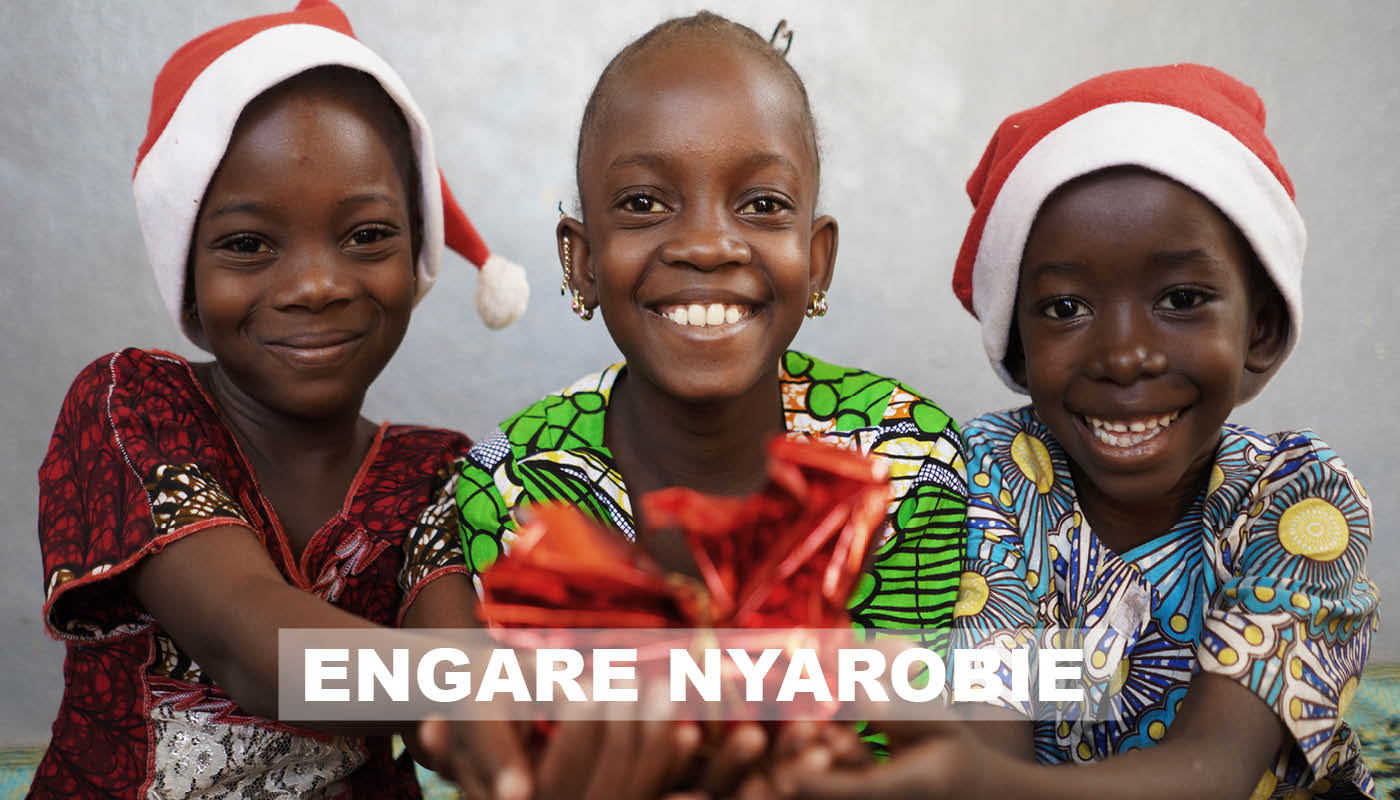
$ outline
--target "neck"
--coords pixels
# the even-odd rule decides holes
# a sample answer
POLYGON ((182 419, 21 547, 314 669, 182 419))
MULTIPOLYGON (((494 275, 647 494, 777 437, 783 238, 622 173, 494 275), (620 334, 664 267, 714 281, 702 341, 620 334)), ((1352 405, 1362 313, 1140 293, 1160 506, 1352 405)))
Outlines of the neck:
POLYGON ((1190 471, 1179 483, 1166 493, 1148 500, 1119 498, 1101 492, 1089 481, 1085 480, 1072 461, 1070 469, 1075 481, 1079 506, 1097 538, 1114 552, 1121 555, 1170 531, 1190 510, 1207 485, 1210 463, 1201 469, 1190 471))
POLYGON ((269 470, 289 470, 301 465, 358 463, 374 430, 374 425, 360 415, 360 402, 333 414, 312 418, 297 417, 266 406, 237 386, 215 362, 197 366, 196 373, 214 401, 222 419, 233 433, 259 473, 269 470))
POLYGON ((676 399, 639 376, 625 372, 614 387, 605 424, 605 442, 611 450, 633 497, 656 488, 681 486, 712 494, 733 495, 754 491, 763 484, 766 474, 766 440, 784 430, 777 366, 771 374, 737 397, 705 402, 689 402, 676 399))

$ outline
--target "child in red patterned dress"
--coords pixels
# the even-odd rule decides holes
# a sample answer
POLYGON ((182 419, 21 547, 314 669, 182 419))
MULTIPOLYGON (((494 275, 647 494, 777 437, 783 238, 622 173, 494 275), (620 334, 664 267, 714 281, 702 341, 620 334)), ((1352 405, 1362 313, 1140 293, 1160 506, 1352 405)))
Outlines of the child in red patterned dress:
MULTIPOLYGON (((215 359, 196 365, 168 352, 129 349, 102 357, 80 372, 63 405, 41 473, 39 529, 45 573, 45 625, 67 644, 64 697, 30 794, 36 797, 347 796, 412 797, 420 793, 410 762, 392 757, 385 728, 313 730, 276 721, 278 628, 393 625, 409 600, 398 587, 405 533, 471 441, 455 431, 373 423, 360 414, 365 392, 400 344, 414 306, 436 276, 444 241, 482 265, 487 283, 524 276, 489 254, 439 179, 427 124, 396 73, 355 38, 341 10, 323 1, 221 27, 192 41, 173 56, 156 81, 150 127, 133 176, 138 213, 163 297, 186 335, 215 359)), ((522 310, 523 296, 515 306, 485 308, 487 323, 503 324, 522 310)))

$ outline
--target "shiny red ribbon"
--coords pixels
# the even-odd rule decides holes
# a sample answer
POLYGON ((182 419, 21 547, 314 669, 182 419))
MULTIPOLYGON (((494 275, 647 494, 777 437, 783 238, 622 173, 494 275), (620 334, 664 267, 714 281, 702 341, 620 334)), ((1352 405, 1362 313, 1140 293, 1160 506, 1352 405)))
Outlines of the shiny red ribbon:
POLYGON ((637 546, 566 505, 534 505, 510 552, 481 576, 483 591, 478 613, 488 625, 510 628, 834 628, 850 624, 845 607, 873 546, 890 497, 884 466, 858 453, 815 441, 778 437, 769 444, 768 485, 759 493, 743 498, 711 496, 679 487, 662 490, 642 497, 642 515, 650 529, 679 529, 700 572, 701 582, 666 571, 637 546))

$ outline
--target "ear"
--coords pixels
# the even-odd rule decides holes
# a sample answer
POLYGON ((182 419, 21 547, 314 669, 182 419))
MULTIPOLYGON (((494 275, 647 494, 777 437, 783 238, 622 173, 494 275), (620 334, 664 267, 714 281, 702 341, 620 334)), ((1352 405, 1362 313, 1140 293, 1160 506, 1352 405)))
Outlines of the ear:
POLYGON ((809 257, 809 283, 813 291, 829 289, 833 277, 838 241, 838 225, 833 217, 824 215, 813 220, 809 257))
POLYGON ((1268 375, 1280 364, 1286 346, 1290 325, 1289 315, 1281 297, 1276 291, 1256 292, 1260 296, 1253 304, 1249 343, 1245 361, 1246 371, 1258 375, 1268 375))
POLYGON ((566 279, 567 289, 561 284, 561 295, 575 290, 581 295, 587 308, 597 307, 597 295, 596 282, 591 264, 591 254, 584 224, 573 217, 566 216, 561 218, 556 227, 556 235, 559 259, 561 267, 568 276, 566 279))

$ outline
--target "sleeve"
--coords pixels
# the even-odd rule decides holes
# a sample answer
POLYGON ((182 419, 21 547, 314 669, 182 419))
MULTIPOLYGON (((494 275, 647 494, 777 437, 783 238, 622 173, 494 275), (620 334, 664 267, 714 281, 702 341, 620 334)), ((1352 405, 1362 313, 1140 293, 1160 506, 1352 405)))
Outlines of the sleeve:
POLYGON ((466 463, 465 456, 454 460, 444 479, 439 482, 432 494, 432 499, 409 529, 404 541, 404 562, 398 578, 402 599, 395 625, 401 625, 405 614, 423 588, 438 578, 448 574, 470 574, 457 529, 457 487, 466 463))
POLYGON ((461 472, 456 489, 456 535, 465 555, 466 564, 474 580, 508 550, 515 537, 516 524, 504 493, 515 495, 519 493, 506 474, 515 464, 506 435, 499 432, 472 448, 461 472), (505 486, 497 486, 498 474, 505 486))
POLYGON ((1345 742, 1338 741, 1342 716, 1356 691, 1377 617, 1378 591, 1364 573, 1371 532, 1371 507, 1363 489, 1332 450, 1309 432, 1278 435, 1276 449, 1251 451, 1249 457, 1267 464, 1247 495, 1220 549, 1229 576, 1214 594, 1206 616, 1198 657, 1203 671, 1233 679, 1261 698, 1283 721, 1316 775, 1322 777, 1344 760, 1345 742))
MULTIPOLYGON (((973 421, 965 428, 968 457, 969 490, 965 557, 960 580, 952 648, 992 650, 1005 653, 1018 648, 1035 647, 1042 626, 1030 594, 1029 571, 1022 533, 1000 498, 1005 487, 995 451, 995 441, 973 421)), ((1015 698, 1009 673, 1003 665, 997 697, 991 704, 1032 715, 1033 709, 1028 698, 1015 698)))
POLYGON ((79 373, 66 397, 39 474, 40 493, 38 531, 45 575, 45 624, 52 636, 78 640, 101 640, 134 633, 149 624, 149 618, 121 582, 111 579, 175 540, 208 527, 233 524, 251 528, 243 509, 226 493, 217 475, 221 457, 208 425, 189 402, 188 385, 170 372, 174 359, 130 349, 98 360, 79 373))
POLYGON ((892 491, 889 513, 873 560, 848 606, 855 621, 864 628, 920 630, 924 646, 944 651, 952 624, 962 559, 967 493, 962 445, 954 424, 937 405, 897 385, 878 427, 874 428, 870 455, 881 458, 889 467, 892 491))

